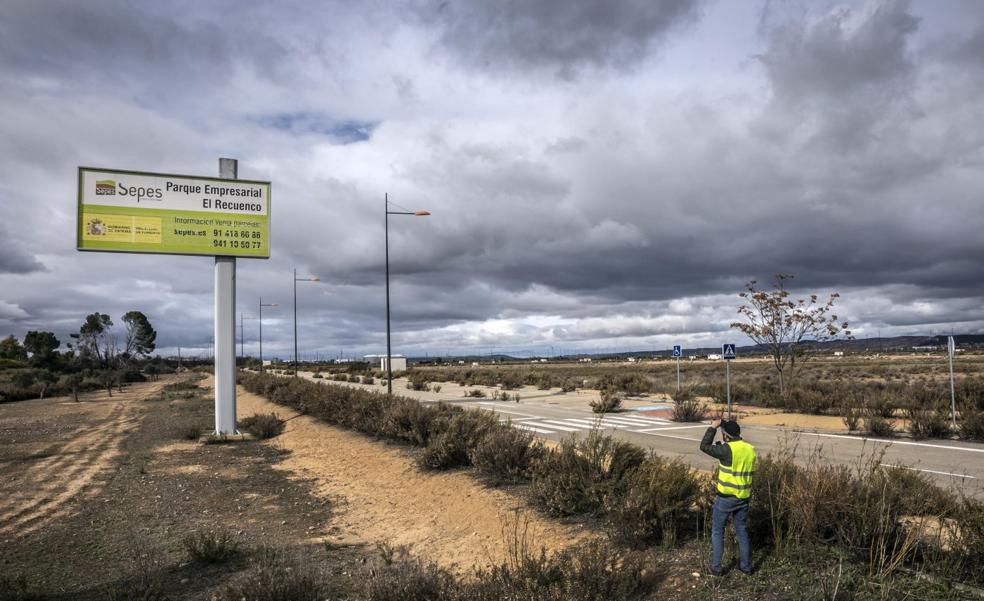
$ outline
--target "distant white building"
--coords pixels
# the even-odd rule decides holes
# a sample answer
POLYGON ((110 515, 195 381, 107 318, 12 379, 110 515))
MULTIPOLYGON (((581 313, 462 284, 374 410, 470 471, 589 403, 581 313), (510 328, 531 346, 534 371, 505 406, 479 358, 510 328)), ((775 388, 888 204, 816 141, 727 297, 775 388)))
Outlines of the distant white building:
MULTIPOLYGON (((407 371, 407 360, 405 356, 398 354, 391 355, 392 361, 392 372, 398 372, 407 371)), ((382 371, 387 371, 387 355, 380 355, 374 354, 372 355, 364 355, 364 357, 370 364, 377 363, 382 371)))
POLYGON ((707 357, 708 360, 721 360, 723 357, 719 354, 708 354, 707 357))

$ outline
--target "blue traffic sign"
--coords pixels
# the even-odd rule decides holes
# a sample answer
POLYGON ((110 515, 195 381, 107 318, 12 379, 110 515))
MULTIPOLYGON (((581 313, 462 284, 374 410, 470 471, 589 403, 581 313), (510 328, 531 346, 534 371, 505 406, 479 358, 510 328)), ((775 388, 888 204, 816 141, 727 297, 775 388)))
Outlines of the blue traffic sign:
POLYGON ((680 345, 674 345, 673 347, 672 356, 676 358, 678 358, 682 356, 682 350, 680 345))
POLYGON ((735 344, 723 344, 722 349, 722 355, 723 359, 728 360, 732 360, 736 358, 735 344))

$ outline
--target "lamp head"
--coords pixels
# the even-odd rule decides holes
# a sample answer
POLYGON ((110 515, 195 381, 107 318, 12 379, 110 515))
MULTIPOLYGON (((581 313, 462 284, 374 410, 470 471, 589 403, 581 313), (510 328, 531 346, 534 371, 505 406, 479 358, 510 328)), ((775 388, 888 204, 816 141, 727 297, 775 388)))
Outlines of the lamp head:
POLYGON ((428 216, 432 214, 428 211, 424 210, 417 210, 419 211, 415 211, 414 216, 428 216))

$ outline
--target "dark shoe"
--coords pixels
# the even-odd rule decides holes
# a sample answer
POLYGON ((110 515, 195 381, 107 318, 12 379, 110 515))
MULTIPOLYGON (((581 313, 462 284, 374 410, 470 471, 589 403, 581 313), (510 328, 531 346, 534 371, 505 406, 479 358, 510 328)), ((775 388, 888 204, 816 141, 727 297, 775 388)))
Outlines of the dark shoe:
POLYGON ((739 568, 739 572, 747 576, 751 576, 753 574, 752 570, 746 570, 748 571, 739 568))
POLYGON ((720 570, 716 570, 710 569, 706 573, 710 576, 716 577, 720 577, 722 574, 720 570))

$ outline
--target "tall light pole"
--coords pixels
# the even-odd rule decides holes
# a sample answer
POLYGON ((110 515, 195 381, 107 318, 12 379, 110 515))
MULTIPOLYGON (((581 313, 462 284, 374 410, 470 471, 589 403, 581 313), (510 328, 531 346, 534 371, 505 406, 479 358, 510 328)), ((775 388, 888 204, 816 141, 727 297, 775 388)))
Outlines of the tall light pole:
POLYGON ((261 297, 259 300, 259 349, 260 371, 265 372, 263 360, 262 345, 262 313, 263 307, 278 307, 277 303, 264 304, 261 297))
POLYGON ((252 320, 257 319, 252 317, 246 319, 243 312, 240 312, 240 357, 245 361, 244 342, 244 320, 252 320))
POLYGON ((293 271, 293 287, 294 321, 294 375, 296 376, 298 372, 298 349, 297 326, 297 282, 320 282, 320 277, 298 278, 296 267, 293 271))
POLYGON ((392 393, 392 369, 391 336, 390 301, 389 268, 388 220, 390 215, 428 216, 430 212, 423 210, 411 211, 388 201, 388 193, 384 194, 385 204, 385 270, 386 278, 385 282, 386 298, 386 329, 387 351, 386 370, 387 368, 387 391, 390 396, 392 393), (390 204, 402 210, 400 211, 390 211, 390 204))

